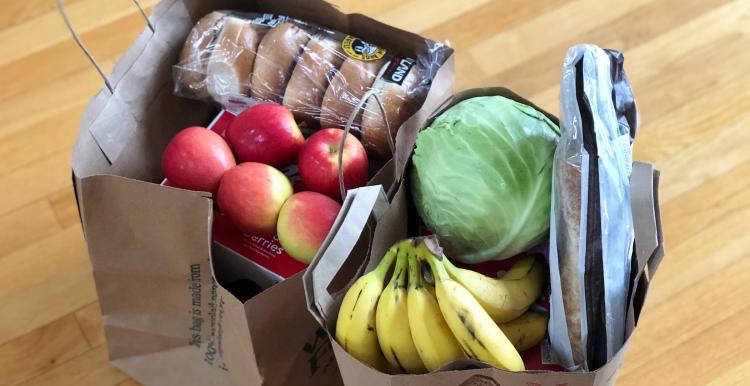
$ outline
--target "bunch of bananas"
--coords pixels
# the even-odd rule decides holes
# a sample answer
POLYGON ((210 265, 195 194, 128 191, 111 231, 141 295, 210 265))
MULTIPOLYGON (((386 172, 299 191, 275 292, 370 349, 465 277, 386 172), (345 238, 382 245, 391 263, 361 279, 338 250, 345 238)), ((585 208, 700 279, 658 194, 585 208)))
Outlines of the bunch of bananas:
POLYGON ((543 261, 530 256, 518 261, 501 279, 491 278, 476 272, 454 266, 444 255, 433 236, 402 240, 390 248, 375 269, 359 278, 346 293, 339 311, 335 334, 337 342, 354 357, 383 372, 419 374, 435 370, 453 361, 464 358, 476 359, 510 371, 524 371, 524 365, 519 353, 537 344, 544 338, 548 319, 546 315, 528 311, 530 307, 541 294, 546 274, 543 261), (390 281, 385 282, 390 271, 390 281))

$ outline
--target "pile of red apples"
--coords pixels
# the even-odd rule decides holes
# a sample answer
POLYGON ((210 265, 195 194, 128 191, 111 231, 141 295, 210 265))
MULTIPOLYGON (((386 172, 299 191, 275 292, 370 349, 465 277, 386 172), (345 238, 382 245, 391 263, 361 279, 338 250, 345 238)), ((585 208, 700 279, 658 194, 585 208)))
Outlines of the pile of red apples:
POLYGON ((269 236, 276 233, 282 246, 290 256, 305 263, 310 262, 330 230, 341 207, 341 197, 339 179, 339 152, 343 153, 343 180, 346 190, 364 186, 368 178, 368 160, 365 150, 356 137, 348 133, 342 150, 340 144, 345 131, 335 128, 321 129, 305 139, 290 111, 280 105, 268 103, 252 106, 235 117, 223 136, 203 127, 189 127, 179 132, 168 144, 162 156, 162 170, 167 179, 176 187, 214 193, 219 208, 240 231, 248 234, 269 236), (280 170, 296 163, 301 181, 301 190, 295 193, 291 182, 280 170))

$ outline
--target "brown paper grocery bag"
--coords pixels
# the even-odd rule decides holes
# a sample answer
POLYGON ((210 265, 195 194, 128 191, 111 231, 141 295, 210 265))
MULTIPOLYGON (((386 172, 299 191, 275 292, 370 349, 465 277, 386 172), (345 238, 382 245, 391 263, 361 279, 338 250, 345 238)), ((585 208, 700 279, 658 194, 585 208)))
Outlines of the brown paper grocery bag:
MULTIPOLYGON (((634 163, 632 182, 632 208, 636 231, 637 267, 638 279, 634 281, 627 318, 632 322, 628 331, 628 339, 616 355, 604 366, 595 371, 575 373, 542 371, 510 372, 490 367, 482 362, 468 361, 448 365, 443 369, 426 375, 390 375, 379 372, 349 355, 333 338, 339 307, 346 291, 361 274, 370 270, 377 264, 387 248, 397 241, 408 236, 406 222, 409 216, 406 184, 402 184, 390 204, 383 193, 372 187, 358 189, 338 230, 326 248, 304 274, 304 283, 309 309, 315 318, 325 329, 332 344, 341 373, 345 385, 370 386, 388 385, 403 386, 532 386, 540 385, 595 386, 613 385, 630 341, 630 334, 638 321, 638 313, 633 311, 642 308, 650 281, 664 254, 662 233, 658 205, 658 172, 650 164, 634 163)), ((507 89, 500 87, 468 90, 455 95, 426 114, 425 127, 441 112, 462 100, 477 96, 501 95, 532 106, 534 105, 507 89)), ((557 119, 545 112, 552 119, 557 119)))
POLYGON ((212 269, 209 234, 211 201, 200 193, 178 190, 115 176, 99 176, 81 184, 80 193, 85 199, 81 214, 87 227, 86 233, 103 314, 110 355, 115 365, 145 384, 205 384, 268 385, 308 384, 330 385, 339 382, 336 366, 331 357, 330 349, 319 328, 306 312, 301 279, 298 275, 271 288, 243 304, 216 282, 212 269))
MULTIPOLYGON (((383 24, 362 15, 345 15, 322 0, 163 0, 154 8, 149 27, 142 33, 115 66, 106 86, 89 103, 82 119, 80 132, 73 154, 73 180, 102 311, 110 358, 114 365, 145 385, 338 385, 342 383, 327 335, 307 311, 301 274, 284 281, 243 302, 225 289, 221 273, 227 266, 224 255, 212 253, 210 227, 212 220, 212 202, 208 194, 161 186, 160 155, 170 138, 179 130, 190 125, 205 125, 217 112, 212 105, 173 96, 172 67, 188 33, 197 20, 214 9, 228 9, 283 14, 306 20, 406 52, 424 49, 424 38, 383 24)), ((427 101, 439 101, 452 92, 453 66, 452 49, 447 49, 446 64, 437 71, 427 101)), ((400 179, 399 163, 389 162, 372 181, 396 188, 400 179)), ((407 158, 414 143, 398 133, 396 158, 407 158)), ((406 127, 419 127, 419 120, 409 120, 406 127)))

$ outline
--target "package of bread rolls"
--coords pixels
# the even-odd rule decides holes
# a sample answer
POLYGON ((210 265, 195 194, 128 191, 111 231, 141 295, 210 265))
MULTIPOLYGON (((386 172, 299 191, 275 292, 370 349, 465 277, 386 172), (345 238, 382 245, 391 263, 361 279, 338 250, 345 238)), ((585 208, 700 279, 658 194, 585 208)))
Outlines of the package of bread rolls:
POLYGON ((293 112, 298 123, 309 131, 330 127, 343 128, 351 118, 351 132, 359 137, 371 158, 386 160, 392 157, 392 144, 399 127, 421 107, 437 70, 445 59, 449 46, 425 39, 425 48, 419 52, 400 52, 373 44, 356 37, 286 16, 228 11, 215 11, 206 15, 197 22, 186 40, 178 61, 173 68, 176 95, 214 103, 232 112, 238 113, 250 105, 267 102, 282 104, 293 112))

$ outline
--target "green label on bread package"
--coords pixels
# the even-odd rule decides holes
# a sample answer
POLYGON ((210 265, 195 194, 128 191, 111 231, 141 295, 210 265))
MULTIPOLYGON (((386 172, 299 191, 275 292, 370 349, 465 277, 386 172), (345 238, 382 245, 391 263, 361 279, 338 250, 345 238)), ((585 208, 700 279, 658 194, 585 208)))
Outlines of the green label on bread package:
POLYGON ((341 44, 342 49, 349 57, 363 61, 372 61, 380 59, 384 57, 386 53, 386 50, 375 45, 364 41, 348 34, 343 40, 341 44))

